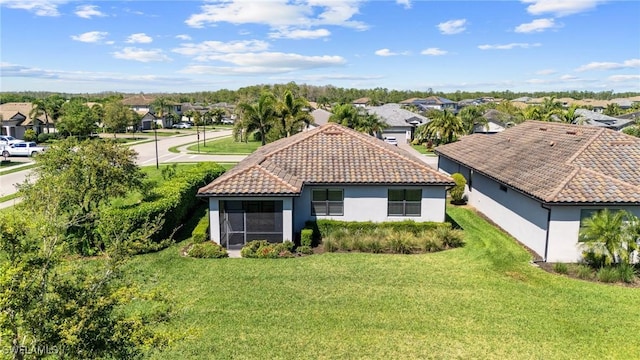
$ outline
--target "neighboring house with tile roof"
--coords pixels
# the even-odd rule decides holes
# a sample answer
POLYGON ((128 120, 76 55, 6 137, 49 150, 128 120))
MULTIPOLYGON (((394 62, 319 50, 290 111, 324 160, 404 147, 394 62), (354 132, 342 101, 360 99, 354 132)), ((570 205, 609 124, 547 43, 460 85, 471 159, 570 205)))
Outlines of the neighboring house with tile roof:
POLYGON ((494 109, 488 109, 482 116, 486 119, 487 123, 485 124, 479 123, 475 123, 473 133, 479 133, 494 134, 505 130, 505 129, 514 125, 513 118, 511 115, 499 111, 494 109))
POLYGON ((604 127, 615 130, 621 130, 626 127, 634 124, 634 119, 628 119, 617 117, 612 117, 598 112, 592 111, 585 109, 576 109, 575 114, 579 115, 578 122, 583 124, 601 127, 604 127))
POLYGON ((36 118, 31 118, 30 114, 33 108, 33 104, 29 102, 15 102, 9 103, 0 104, 0 135, 9 135, 22 140, 27 129, 33 129, 38 134, 46 131, 45 127, 46 120, 44 115, 36 118))
POLYGON ((370 98, 366 97, 362 97, 364 98, 355 99, 357 100, 352 101, 352 105, 356 107, 364 107, 368 105, 371 101, 370 98))
POLYGON ((438 168, 449 174, 456 173, 464 174, 468 184, 467 196, 471 205, 540 256, 542 261, 553 262, 578 262, 581 258, 582 248, 578 240, 579 230, 585 219, 599 209, 625 209, 640 217, 640 139, 605 128, 536 121, 527 121, 494 135, 475 134, 463 138, 459 141, 438 147, 434 150, 439 156, 438 168))
POLYGON ((398 142, 407 143, 411 142, 416 127, 429 122, 429 119, 421 115, 402 108, 400 104, 391 103, 380 106, 372 107, 366 107, 366 111, 371 114, 375 114, 389 126, 381 132, 382 138, 389 137, 396 137, 398 142))
MULTIPOLYGON (((152 129, 152 125, 154 122, 159 126, 167 128, 167 127, 171 127, 172 123, 169 119, 164 118, 162 119, 158 117, 153 113, 152 104, 156 99, 156 96, 141 94, 131 96, 121 100, 121 103, 129 107, 141 116, 142 116, 141 124, 143 130, 148 130, 152 129)), ((170 111, 179 115, 182 115, 182 104, 170 102, 170 111)))
POLYGON ((228 247, 239 247, 252 240, 261 239, 276 242, 295 240, 307 221, 318 219, 333 219, 347 221, 371 221, 375 222, 408 220, 441 222, 445 220, 446 189, 453 184, 452 179, 405 151, 376 138, 333 123, 329 123, 316 128, 263 146, 232 169, 198 191, 197 196, 209 200, 211 240, 228 247))
POLYGON ((309 130, 314 129, 318 127, 328 123, 332 113, 324 109, 315 109, 310 112, 313 119, 312 123, 308 124, 310 125, 303 130, 309 130))
POLYGON ((426 111, 429 110, 448 110, 456 112, 458 109, 457 102, 455 102, 445 98, 436 96, 431 96, 424 99, 420 99, 415 101, 413 103, 421 109, 426 111))

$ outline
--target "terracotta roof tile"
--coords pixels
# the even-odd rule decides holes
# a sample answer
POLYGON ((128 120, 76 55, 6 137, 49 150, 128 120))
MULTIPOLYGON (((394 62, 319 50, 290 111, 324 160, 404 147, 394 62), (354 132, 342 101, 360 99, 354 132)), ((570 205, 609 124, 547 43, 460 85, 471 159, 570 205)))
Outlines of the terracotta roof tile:
POLYGON ((263 146, 228 172, 199 190, 198 195, 203 196, 274 194, 299 194, 304 184, 374 184, 453 185, 452 180, 405 151, 376 138, 355 131, 334 123, 329 123, 313 130, 298 134, 263 146))
POLYGON ((533 121, 529 121, 494 135, 475 134, 464 138, 460 141, 438 147, 435 151, 440 155, 451 159, 547 203, 640 203, 640 139, 607 129, 585 126, 533 121))

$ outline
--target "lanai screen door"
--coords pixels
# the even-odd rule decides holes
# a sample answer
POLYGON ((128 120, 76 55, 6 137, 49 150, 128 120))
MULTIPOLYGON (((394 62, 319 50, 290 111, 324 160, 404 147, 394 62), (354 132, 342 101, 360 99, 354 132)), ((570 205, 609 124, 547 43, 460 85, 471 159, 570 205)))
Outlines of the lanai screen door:
POLYGON ((283 218, 282 213, 283 205, 282 201, 272 200, 252 200, 250 201, 221 201, 220 208, 220 220, 221 244, 229 248, 238 248, 253 240, 266 240, 270 242, 283 242, 283 218))

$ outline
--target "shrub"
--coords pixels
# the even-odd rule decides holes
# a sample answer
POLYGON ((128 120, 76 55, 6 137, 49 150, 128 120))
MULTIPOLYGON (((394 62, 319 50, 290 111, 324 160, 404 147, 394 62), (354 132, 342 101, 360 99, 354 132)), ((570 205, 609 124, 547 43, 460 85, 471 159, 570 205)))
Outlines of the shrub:
POLYGON ((269 258, 273 259, 278 257, 279 256, 279 252, 274 244, 268 244, 260 247, 256 250, 255 255, 256 258, 269 258))
POLYGON ((295 246, 293 242, 289 241, 283 241, 285 242, 274 244, 273 244, 276 250, 276 251, 281 252, 285 251, 292 252, 295 246))
POLYGON ((205 242, 201 243, 193 244, 188 251, 188 256, 198 258, 225 258, 229 256, 225 248, 213 242, 205 242))
POLYGON ((605 266, 606 259, 604 255, 600 254, 595 253, 597 252, 591 251, 583 251, 582 256, 583 254, 583 261, 589 266, 594 269, 599 269, 605 266))
POLYGON ((581 264, 579 264, 576 269, 576 276, 581 279, 591 279, 593 276, 593 269, 587 265, 581 264))
POLYGON ((616 269, 618 273, 618 276, 620 280, 626 283, 633 283, 636 277, 635 270, 633 266, 625 263, 619 265, 616 269))
POLYGON ((563 263, 555 263, 553 266, 553 270, 558 273, 563 274, 567 274, 568 270, 567 264, 563 263))
POLYGON ((326 252, 334 252, 337 250, 337 246, 332 238, 327 238, 322 241, 323 250, 326 252))
POLYGON ((315 241, 325 238, 337 231, 348 231, 353 233, 359 231, 363 233, 369 233, 375 231, 379 231, 383 229, 399 231, 409 231, 415 234, 418 234, 426 230, 435 229, 441 227, 450 227, 451 225, 446 223, 432 222, 417 222, 410 220, 404 221, 375 223, 373 222, 352 222, 333 220, 319 219, 321 220, 311 221, 307 222, 305 228, 314 229, 313 237, 315 241))
POLYGON ((306 246, 311 247, 313 244, 313 229, 306 229, 306 228, 301 231, 301 238, 300 245, 302 246, 306 246))
POLYGON ((314 253, 313 250, 310 246, 300 246, 296 248, 296 252, 300 254, 308 255, 312 255, 314 253))
POLYGON ((434 230, 434 236, 442 243, 445 248, 454 248, 462 246, 464 243, 463 239, 464 235, 462 231, 457 229, 453 229, 450 227, 439 227, 434 230))
POLYGON ((421 239, 420 245, 421 243, 421 249, 425 252, 435 252, 440 251, 444 249, 444 247, 441 240, 432 235, 428 235, 424 234, 420 239, 421 239))
POLYGON ((244 258, 253 258, 257 257, 256 254, 257 250, 261 247, 262 247, 269 244, 266 240, 254 240, 244 245, 246 246, 244 246, 241 250, 241 256, 244 258))
POLYGON ((364 245, 367 251, 373 253, 382 253, 384 250, 384 246, 380 238, 374 235, 369 235, 364 242, 364 245))
POLYGON ((463 204, 464 202, 463 197, 464 199, 464 195, 466 180, 462 174, 458 173, 455 173, 450 176, 454 179, 455 184, 449 191, 453 204, 463 204))
POLYGON ((208 240, 209 236, 209 215, 208 210, 200 220, 192 232, 192 243, 202 243, 208 240))
MULTIPOLYGON (((142 226, 147 220, 162 217, 164 221, 160 230, 153 235, 152 241, 162 243, 164 239, 170 238, 176 229, 180 227, 186 217, 200 201, 195 195, 199 188, 207 184, 225 172, 225 169, 216 163, 209 162, 198 164, 177 174, 171 179, 152 190, 150 196, 138 205, 124 208, 113 206, 105 208, 100 216, 114 221, 121 220, 128 225, 123 231, 131 233, 142 226)), ((154 249, 155 245, 149 244, 154 249)))
POLYGON ((620 281, 620 277, 619 273, 616 268, 608 267, 602 267, 597 271, 596 276, 597 279, 602 282, 609 283, 620 281))
POLYGON ((576 276, 581 279, 591 279, 593 276, 593 269, 587 265, 581 264, 576 268, 576 276))
POLYGON ((30 142, 35 141, 36 141, 38 137, 33 129, 27 129, 24 134, 23 137, 24 141, 30 142))

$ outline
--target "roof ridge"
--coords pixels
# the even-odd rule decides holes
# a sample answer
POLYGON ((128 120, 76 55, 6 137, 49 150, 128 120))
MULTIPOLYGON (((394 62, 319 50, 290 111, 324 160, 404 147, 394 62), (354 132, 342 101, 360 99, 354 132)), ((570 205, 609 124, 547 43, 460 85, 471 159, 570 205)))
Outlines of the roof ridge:
POLYGON ((574 166, 574 168, 572 172, 562 181, 560 183, 550 196, 547 197, 546 201, 549 202, 556 198, 572 179, 579 173, 582 168, 578 166, 574 166))
MULTIPOLYGON (((254 167, 263 172, 267 175, 273 178, 277 181, 289 188, 294 192, 298 192, 300 190, 295 187, 289 183, 287 182, 282 178, 276 175, 272 172, 267 169, 259 163, 249 167, 249 169, 254 167)), ((278 167, 281 170, 286 172, 286 174, 295 178, 297 178, 297 177, 289 173, 285 170, 278 167)))
POLYGON ((636 185, 617 178, 613 177, 610 175, 590 169, 591 168, 580 168, 580 169, 593 174, 599 175, 611 181, 612 182, 631 187, 639 189, 638 190, 640 194, 640 185, 636 185))
POLYGON ((579 156, 596 140, 604 133, 605 129, 601 128, 602 129, 597 129, 596 133, 581 147, 568 159, 566 160, 565 164, 569 165, 570 164, 579 156))

